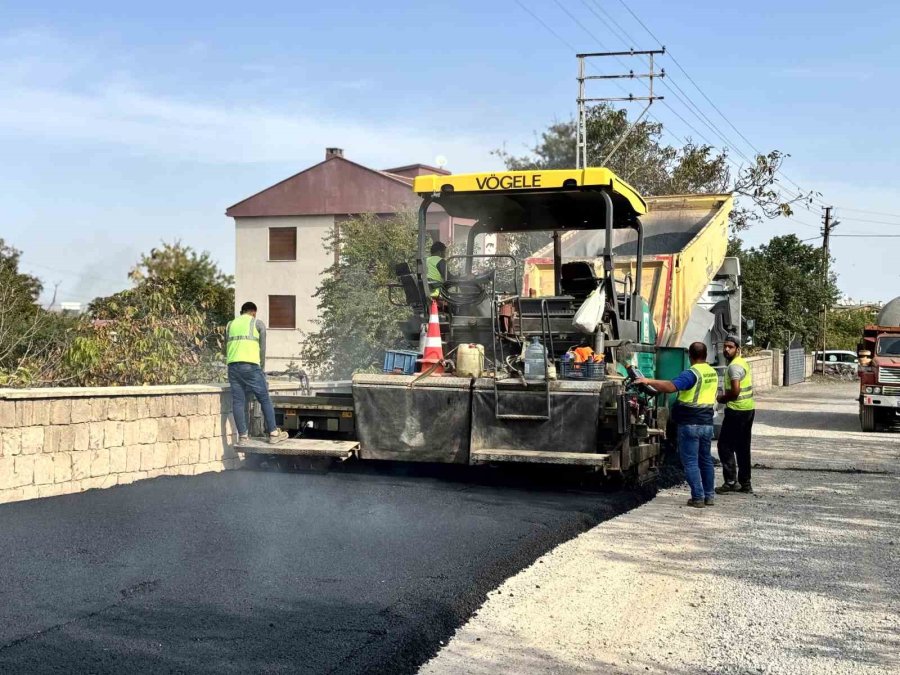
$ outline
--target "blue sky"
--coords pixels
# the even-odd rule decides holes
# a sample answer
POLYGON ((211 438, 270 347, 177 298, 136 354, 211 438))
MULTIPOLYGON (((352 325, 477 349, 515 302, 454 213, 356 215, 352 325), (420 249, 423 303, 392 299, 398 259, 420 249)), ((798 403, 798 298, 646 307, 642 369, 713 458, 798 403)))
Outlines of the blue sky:
MULTIPOLYGON (((0 5, 0 179, 7 201, 0 236, 24 251, 24 267, 58 288, 60 300, 82 300, 120 289, 139 254, 162 240, 178 240, 211 252, 229 272, 234 259, 232 226, 223 211, 229 205, 321 159, 326 145, 343 146, 348 157, 379 169, 446 156, 456 172, 499 168, 492 148, 525 149, 538 129, 574 114, 576 61, 568 45, 583 51, 658 46, 618 0, 518 0, 435 2, 157 2, 153 3, 6 1, 0 5)), ((777 148, 791 154, 783 174, 838 207, 839 233, 900 234, 900 206, 897 202, 899 16, 893 3, 793 2, 722 3, 628 0, 629 5, 733 124, 759 150, 777 148)), ((833 249, 842 290, 856 299, 888 299, 900 293, 900 238, 835 238, 833 249)), ((674 144, 687 137, 723 144, 714 132, 665 89, 666 103, 653 106, 674 144)), ((733 145, 748 156, 753 151, 665 56, 660 64, 733 145)), ((821 210, 756 226, 745 238, 754 245, 782 232, 816 237, 821 210)))

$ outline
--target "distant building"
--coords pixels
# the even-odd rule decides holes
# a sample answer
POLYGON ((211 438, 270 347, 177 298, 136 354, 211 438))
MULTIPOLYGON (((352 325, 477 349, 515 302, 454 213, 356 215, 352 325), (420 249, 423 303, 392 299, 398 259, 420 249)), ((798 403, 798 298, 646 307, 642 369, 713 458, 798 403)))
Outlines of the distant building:
POLYGON ((82 303, 78 302, 61 302, 59 305, 59 312, 66 314, 81 314, 83 311, 83 307, 82 303))
MULTIPOLYGON (((346 159, 341 148, 326 148, 325 160, 227 208, 226 216, 234 218, 236 233, 235 298, 237 307, 249 299, 259 306, 259 317, 268 325, 267 370, 282 370, 291 360, 298 361, 300 331, 312 332, 317 311, 314 294, 324 270, 334 263, 336 256, 325 251, 324 240, 331 233, 340 237, 340 223, 356 215, 368 213, 390 216, 408 208, 417 208, 420 200, 411 189, 414 176, 430 174, 450 174, 445 170, 421 164, 415 164, 383 170, 372 169, 346 159)), ((473 221, 454 219, 436 208, 428 214, 427 227, 433 238, 450 244, 455 240, 464 240, 473 221)))

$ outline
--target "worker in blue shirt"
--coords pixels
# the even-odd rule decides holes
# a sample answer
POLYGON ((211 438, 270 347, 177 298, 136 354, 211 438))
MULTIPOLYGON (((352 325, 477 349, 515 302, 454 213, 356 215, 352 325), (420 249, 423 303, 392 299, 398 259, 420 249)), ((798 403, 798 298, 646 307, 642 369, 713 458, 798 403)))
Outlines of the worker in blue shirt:
POLYGON ((665 394, 679 392, 672 410, 672 419, 678 426, 677 442, 679 453, 692 496, 687 502, 688 506, 700 508, 714 505, 715 474, 711 451, 711 443, 713 435, 714 408, 718 391, 718 376, 715 370, 707 364, 707 346, 701 342, 693 342, 688 351, 691 367, 684 371, 671 381, 642 378, 636 380, 636 384, 646 384, 665 394))

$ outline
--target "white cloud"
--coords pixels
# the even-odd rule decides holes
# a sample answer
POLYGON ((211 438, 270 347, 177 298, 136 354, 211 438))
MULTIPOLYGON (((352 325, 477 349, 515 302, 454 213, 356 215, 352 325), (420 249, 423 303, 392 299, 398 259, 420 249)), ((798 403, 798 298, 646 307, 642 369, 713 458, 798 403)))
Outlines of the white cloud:
MULTIPOLYGON (((438 135, 402 122, 407 111, 398 111, 396 124, 385 124, 347 117, 342 106, 334 110, 314 110, 285 101, 231 103, 208 100, 193 100, 179 94, 152 92, 135 75, 121 71, 95 82, 99 56, 91 57, 89 68, 85 56, 75 65, 66 61, 67 47, 45 34, 23 34, 0 38, 0 89, 0 99, 12 103, 0 107, 0 137, 28 138, 59 143, 114 145, 128 152, 173 159, 216 163, 296 161, 319 157, 327 144, 346 148, 349 158, 376 165, 431 160, 440 153, 448 157, 452 167, 472 169, 497 164, 490 156, 491 141, 473 134, 438 135), (14 61, 4 58, 16 54, 14 61)), ((342 84, 347 90, 372 86, 366 79, 342 84)))

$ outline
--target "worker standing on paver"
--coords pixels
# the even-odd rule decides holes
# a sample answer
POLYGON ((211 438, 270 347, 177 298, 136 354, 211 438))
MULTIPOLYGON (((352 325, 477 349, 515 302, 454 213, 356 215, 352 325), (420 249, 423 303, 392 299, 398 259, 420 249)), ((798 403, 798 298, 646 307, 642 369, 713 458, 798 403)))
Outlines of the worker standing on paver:
POLYGON ((431 291, 430 296, 434 298, 438 297, 447 277, 446 245, 439 241, 435 241, 430 248, 431 255, 426 259, 427 277, 431 291))
POLYGON ((718 374, 707 362, 707 348, 703 342, 695 342, 690 345, 688 352, 691 366, 671 381, 639 378, 634 383, 648 385, 665 394, 679 392, 672 410, 672 420, 678 425, 677 440, 678 450, 691 492, 687 505, 698 508, 714 505, 715 472, 711 452, 711 445, 713 434, 714 410, 718 388, 718 374))
POLYGON ((247 395, 252 393, 261 406, 267 436, 269 443, 278 443, 286 439, 288 435, 276 427, 274 411, 263 370, 265 362, 266 326, 262 321, 256 318, 257 306, 252 302, 246 302, 242 305, 240 316, 227 324, 225 332, 226 336, 225 350, 229 381, 232 397, 233 414, 239 437, 239 443, 249 440, 249 433, 247 415, 247 395))
POLYGON ((722 465, 724 484, 716 489, 717 494, 739 493, 753 493, 751 482, 751 437, 755 411, 751 369, 747 361, 742 357, 739 339, 735 336, 729 335, 724 342, 723 351, 728 363, 725 375, 725 392, 717 397, 718 402, 726 404, 725 414, 718 441, 718 453, 722 465))

